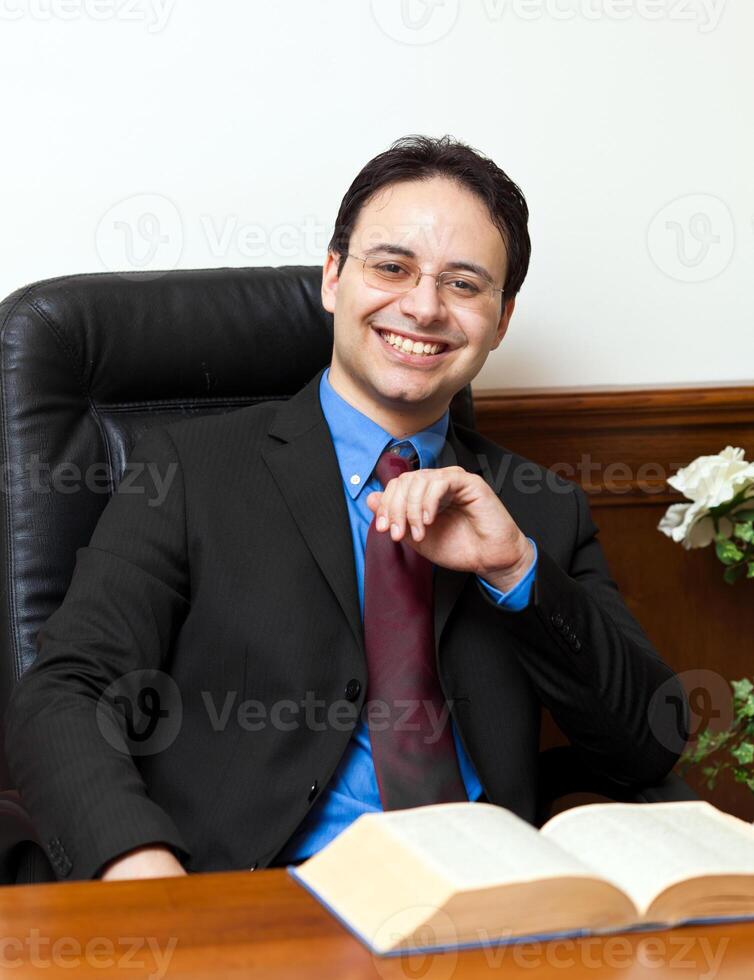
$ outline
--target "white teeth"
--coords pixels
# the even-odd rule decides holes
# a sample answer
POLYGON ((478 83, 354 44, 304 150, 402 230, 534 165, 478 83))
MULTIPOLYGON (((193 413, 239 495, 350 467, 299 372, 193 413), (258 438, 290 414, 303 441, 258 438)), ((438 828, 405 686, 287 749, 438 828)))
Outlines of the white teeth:
POLYGON ((441 344, 434 344, 418 341, 413 341, 398 334, 380 330, 380 334, 386 342, 395 347, 396 349, 404 352, 422 356, 430 354, 435 354, 441 351, 445 345, 441 344))

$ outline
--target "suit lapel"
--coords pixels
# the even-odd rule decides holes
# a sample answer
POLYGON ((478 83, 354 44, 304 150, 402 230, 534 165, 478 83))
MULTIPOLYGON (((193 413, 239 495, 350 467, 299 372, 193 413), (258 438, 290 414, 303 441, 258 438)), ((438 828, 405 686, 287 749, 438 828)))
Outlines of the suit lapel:
MULTIPOLYGON (((280 406, 269 431, 270 440, 262 455, 301 533, 342 608, 362 652, 363 635, 349 518, 342 486, 342 480, 331 436, 319 402, 319 386, 322 370, 304 389, 280 406)), ((434 578, 434 621, 435 645, 438 650, 441 635, 454 606, 471 575, 437 566, 434 578)), ((438 461, 438 467, 458 465, 470 472, 479 473, 481 468, 479 460, 459 438, 450 420, 445 445, 438 461)))
POLYGON ((342 608, 359 646, 363 651, 363 637, 349 517, 342 487, 342 479, 330 433, 320 405, 319 390, 320 373, 303 390, 281 405, 269 431, 270 441, 262 455, 301 533, 342 608))

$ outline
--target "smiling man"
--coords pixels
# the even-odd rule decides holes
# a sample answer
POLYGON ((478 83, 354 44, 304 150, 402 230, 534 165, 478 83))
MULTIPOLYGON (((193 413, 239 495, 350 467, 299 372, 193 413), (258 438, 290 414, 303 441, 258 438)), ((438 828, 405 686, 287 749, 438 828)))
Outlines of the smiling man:
POLYGON ((365 165, 343 198, 323 272, 322 302, 335 315, 332 363, 291 400, 152 429, 131 453, 145 490, 154 470, 177 473, 159 507, 149 507, 150 493, 115 493, 78 561, 66 600, 40 631, 38 659, 19 685, 11 707, 7 737, 10 766, 58 877, 137 877, 263 866, 303 860, 363 813, 455 800, 488 800, 535 820, 540 709, 547 706, 588 767, 626 787, 658 782, 674 766, 682 740, 675 704, 686 703, 680 684, 651 646, 610 580, 583 492, 450 420, 450 399, 473 379, 506 333, 529 262, 528 210, 519 188, 491 161, 456 140, 407 137, 365 165), (162 714, 147 747, 129 744, 126 721, 114 712, 103 726, 102 704, 132 699, 155 685, 163 691, 162 714), (231 694, 254 711, 219 711, 231 694))
MULTIPOLYGON (((413 435, 444 419, 452 396, 476 376, 489 355, 503 339, 515 305, 515 295, 506 299, 504 285, 508 262, 503 234, 474 190, 444 175, 383 185, 361 209, 349 241, 342 252, 330 250, 324 268, 322 293, 324 306, 334 314, 334 350, 327 381, 341 398, 397 440, 413 435), (390 240, 370 244, 375 236, 385 232, 390 240)), ((438 470, 425 466, 387 487, 383 499, 371 498, 378 532, 389 528, 392 539, 398 542, 409 528, 418 553, 443 567, 482 573, 497 586, 512 587, 533 560, 533 549, 487 484, 458 467, 438 470)), ((519 198, 518 224, 525 234, 526 216, 524 200, 519 198)), ((528 258, 528 235, 519 247, 528 258)))

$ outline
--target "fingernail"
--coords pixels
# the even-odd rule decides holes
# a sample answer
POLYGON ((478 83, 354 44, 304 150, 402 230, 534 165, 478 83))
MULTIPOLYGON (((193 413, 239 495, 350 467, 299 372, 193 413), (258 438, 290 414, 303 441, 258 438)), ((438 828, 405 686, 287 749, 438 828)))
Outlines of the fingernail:
POLYGON ((425 510, 423 512, 423 519, 424 523, 428 523, 429 521, 429 514, 430 513, 425 510))
POLYGON ((392 524, 391 527, 391 533, 394 537, 400 534, 400 529, 398 525, 396 524, 392 524))
POLYGON ((386 517, 380 516, 376 522, 376 526, 378 531, 384 531, 388 525, 388 521, 386 517))
POLYGON ((418 527, 411 526, 411 533, 414 540, 419 540, 420 535, 420 531, 418 527))

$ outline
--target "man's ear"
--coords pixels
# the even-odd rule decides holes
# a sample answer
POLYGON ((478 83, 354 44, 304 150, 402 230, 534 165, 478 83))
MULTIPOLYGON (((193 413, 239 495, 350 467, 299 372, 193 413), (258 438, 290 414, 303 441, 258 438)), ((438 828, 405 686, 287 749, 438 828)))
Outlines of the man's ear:
POLYGON ((513 297, 504 303, 502 314, 498 325, 496 331, 494 340, 490 350, 495 350, 501 343, 507 331, 509 323, 515 309, 516 297, 513 297))
POLYGON ((338 270, 338 266, 340 258, 338 254, 328 250, 327 256, 324 263, 321 291, 322 304, 326 311, 334 314, 335 308, 335 303, 339 279, 338 270))

